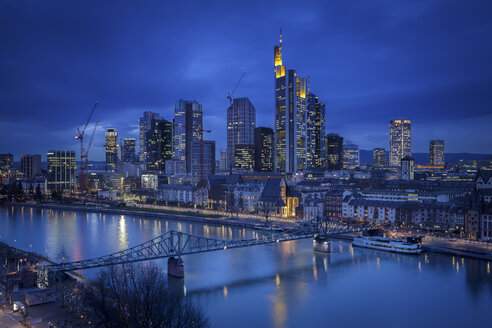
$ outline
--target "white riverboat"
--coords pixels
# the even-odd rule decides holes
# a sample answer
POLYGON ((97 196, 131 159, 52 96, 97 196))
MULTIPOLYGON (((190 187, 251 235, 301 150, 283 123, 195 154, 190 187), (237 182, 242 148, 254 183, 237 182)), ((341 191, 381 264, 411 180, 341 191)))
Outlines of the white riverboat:
POLYGON ((420 242, 411 242, 399 239, 388 238, 376 236, 362 236, 360 237, 355 237, 353 241, 352 246, 362 247, 393 252, 408 254, 421 254, 421 246, 420 242))

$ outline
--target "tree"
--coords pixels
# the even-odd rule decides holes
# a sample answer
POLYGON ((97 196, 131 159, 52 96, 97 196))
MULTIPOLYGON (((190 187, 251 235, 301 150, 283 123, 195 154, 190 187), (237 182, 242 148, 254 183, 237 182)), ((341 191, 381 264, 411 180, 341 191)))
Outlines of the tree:
POLYGON ((123 327, 128 328, 152 327, 171 328, 178 327, 189 328, 209 326, 208 320, 201 310, 194 305, 188 297, 182 297, 168 288, 167 283, 161 270, 153 264, 145 265, 131 265, 113 266, 101 272, 92 288, 87 289, 85 299, 93 314, 105 327, 123 327))
POLYGON ((20 196, 24 195, 23 194, 23 188, 22 183, 23 182, 19 181, 17 187, 16 194, 20 196))

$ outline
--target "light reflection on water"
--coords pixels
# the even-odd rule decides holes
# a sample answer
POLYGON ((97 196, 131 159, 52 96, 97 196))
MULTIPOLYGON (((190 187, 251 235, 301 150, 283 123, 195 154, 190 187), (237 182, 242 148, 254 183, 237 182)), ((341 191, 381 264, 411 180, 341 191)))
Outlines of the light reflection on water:
MULTIPOLYGON (((458 327, 489 324, 489 311, 492 306, 492 278, 490 262, 426 253, 418 257, 350 247, 349 242, 332 240, 332 254, 313 253, 310 239, 184 256, 186 278, 179 288, 199 301, 215 327, 245 327, 258 326, 284 327, 321 326, 348 327, 362 326, 394 327, 397 322, 399 327, 458 327)), ((258 231, 248 229, 171 220, 156 220, 140 217, 26 208, 0 207, 0 239, 23 249, 32 249, 55 260, 63 249, 69 260, 79 260, 108 254, 149 240, 171 229, 198 234, 212 238, 235 239, 258 238, 258 231)), ((98 269, 84 271, 83 275, 94 276, 98 269)), ((160 265, 165 269, 166 260, 155 260, 160 265)))

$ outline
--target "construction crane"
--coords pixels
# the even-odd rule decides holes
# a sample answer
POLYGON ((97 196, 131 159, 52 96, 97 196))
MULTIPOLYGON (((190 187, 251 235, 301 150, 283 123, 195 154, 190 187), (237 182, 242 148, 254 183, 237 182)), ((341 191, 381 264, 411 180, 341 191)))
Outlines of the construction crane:
POLYGON ((77 128, 78 135, 74 138, 80 142, 81 147, 80 156, 80 164, 81 166, 79 174, 79 192, 87 192, 87 181, 88 159, 88 155, 96 129, 98 121, 97 120, 87 149, 85 147, 84 142, 84 138, 86 130, 90 122, 94 112, 99 103, 97 100, 90 112, 89 116, 82 130, 79 128, 77 128))
POLYGON ((244 71, 240 79, 239 79, 231 93, 227 92, 227 98, 229 101, 231 105, 233 101, 232 97, 234 94, 240 83, 243 79, 247 72, 248 71, 244 71))

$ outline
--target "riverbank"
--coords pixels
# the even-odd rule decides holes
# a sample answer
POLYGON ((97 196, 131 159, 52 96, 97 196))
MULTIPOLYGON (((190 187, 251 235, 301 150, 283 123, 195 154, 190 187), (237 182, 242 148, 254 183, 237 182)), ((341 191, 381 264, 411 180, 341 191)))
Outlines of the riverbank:
MULTIPOLYGON (((169 213, 169 211, 162 211, 144 208, 128 208, 122 209, 109 207, 83 206, 64 205, 51 203, 44 203, 40 204, 36 203, 4 203, 3 206, 27 207, 47 209, 55 209, 71 211, 88 212, 108 214, 124 215, 143 216, 156 219, 169 219, 218 225, 226 225, 244 228, 254 228, 259 223, 263 223, 266 221, 256 218, 240 219, 216 215, 212 217, 204 215, 196 216, 200 213, 184 212, 179 214, 175 213, 169 213)), ((286 228, 290 228, 296 225, 294 222, 290 223, 283 221, 275 221, 275 223, 280 224, 286 228)))

